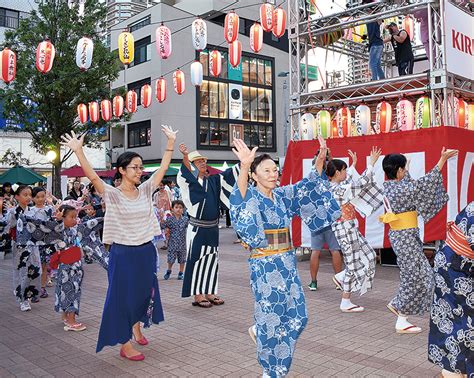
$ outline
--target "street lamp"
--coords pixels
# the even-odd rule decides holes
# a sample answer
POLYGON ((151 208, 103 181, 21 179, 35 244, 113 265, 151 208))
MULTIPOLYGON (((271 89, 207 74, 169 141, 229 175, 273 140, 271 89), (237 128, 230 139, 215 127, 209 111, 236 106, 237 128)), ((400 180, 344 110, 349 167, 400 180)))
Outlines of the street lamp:
POLYGON ((46 158, 51 164, 51 191, 49 192, 53 193, 54 196, 57 193, 54 193, 54 161, 55 161, 57 157, 57 153, 53 150, 49 150, 46 154, 46 158))
POLYGON ((282 94, 282 117, 284 128, 284 156, 286 156, 288 142, 289 126, 289 93, 287 79, 289 72, 287 71, 282 71, 278 73, 278 77, 284 78, 282 89, 283 89, 282 94))

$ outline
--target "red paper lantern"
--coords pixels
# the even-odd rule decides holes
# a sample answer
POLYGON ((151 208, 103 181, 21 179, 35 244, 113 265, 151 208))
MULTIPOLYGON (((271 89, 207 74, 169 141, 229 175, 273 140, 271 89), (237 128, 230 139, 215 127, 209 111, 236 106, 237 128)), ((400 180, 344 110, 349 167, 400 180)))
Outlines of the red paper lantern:
POLYGON ((414 35, 414 22, 413 18, 409 16, 405 16, 403 20, 403 27, 402 27, 407 33, 411 41, 413 41, 414 35))
POLYGON ((272 4, 267 3, 260 5, 260 19, 262 27, 264 31, 268 32, 272 31, 273 25, 273 16, 274 8, 272 4))
POLYGON ((155 92, 156 98, 160 104, 166 100, 166 80, 162 77, 156 81, 155 88, 155 92))
POLYGON ((224 29, 224 36, 226 40, 229 44, 233 42, 238 39, 239 25, 239 17, 235 12, 231 11, 231 12, 227 14, 225 18, 224 29))
POLYGON ((141 104, 142 104, 144 108, 148 108, 151 105, 152 101, 152 89, 151 85, 147 84, 146 84, 141 87, 141 104))
POLYGON ((137 97, 137 93, 133 90, 131 90, 127 92, 126 96, 126 100, 125 102, 126 108, 129 113, 133 113, 137 111, 137 102, 138 98, 137 97))
POLYGON ((89 113, 90 121, 94 123, 98 122, 100 114, 99 113, 99 103, 94 101, 89 103, 89 113))
POLYGON ((375 132, 376 134, 381 133, 386 133, 390 132, 392 124, 392 107, 387 101, 382 101, 377 105, 376 112, 376 117, 375 132))
POLYGON ((8 84, 15 79, 16 73, 16 55, 13 51, 8 48, 6 48, 0 52, 0 76, 3 81, 8 84))
POLYGON ((118 118, 119 118, 123 115, 124 107, 124 100, 122 96, 118 96, 118 95, 113 98, 113 115, 118 118))
POLYGON ((85 124, 88 120, 88 109, 86 105, 82 103, 77 106, 77 111, 79 119, 82 124, 85 124))
POLYGON ((278 8, 274 10, 273 15, 273 24, 272 33, 273 33, 275 37, 279 38, 283 36, 285 32, 286 28, 286 13, 282 8, 278 8))
POLYGON ((338 137, 346 137, 351 135, 352 129, 352 124, 351 113, 348 107, 342 107, 337 110, 335 120, 336 120, 337 132, 338 137))
POLYGON ((177 69, 173 74, 173 83, 175 92, 179 95, 183 94, 185 91, 185 77, 184 72, 179 69, 177 69))
POLYGON ((222 70, 222 60, 221 53, 217 50, 212 50, 209 56, 209 70, 213 76, 217 77, 218 76, 219 76, 222 70))
POLYGON ((112 118, 112 105, 110 100, 106 99, 107 100, 102 100, 100 104, 101 116, 104 121, 107 122, 112 118))
POLYGON ((240 41, 236 40, 229 45, 229 61, 232 66, 232 67, 236 67, 240 64, 242 52, 242 46, 240 41))
POLYGON ((250 46, 253 51, 257 53, 262 49, 263 45, 263 29, 262 27, 259 23, 255 23, 251 26, 250 31, 250 46))
POLYGON ((167 59, 171 55, 172 49, 172 45, 171 32, 169 28, 161 24, 156 30, 156 43, 157 49, 159 54, 162 59, 167 59))
POLYGON ((55 49, 53 45, 48 39, 38 44, 36 52, 36 66, 37 70, 43 73, 47 73, 51 70, 55 56, 55 49))

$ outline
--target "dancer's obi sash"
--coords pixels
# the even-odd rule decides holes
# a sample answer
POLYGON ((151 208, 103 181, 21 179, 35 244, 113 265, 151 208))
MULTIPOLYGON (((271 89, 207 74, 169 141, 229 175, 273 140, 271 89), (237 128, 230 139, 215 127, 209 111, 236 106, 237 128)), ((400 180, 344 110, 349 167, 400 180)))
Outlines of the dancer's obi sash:
POLYGON ((217 227, 219 223, 219 219, 211 220, 203 220, 192 217, 189 218, 189 223, 193 226, 205 228, 212 228, 217 227))
POLYGON ((50 261, 50 265, 52 269, 57 269, 60 263, 67 264, 72 264, 81 260, 82 253, 80 247, 74 246, 64 250, 58 251, 51 256, 50 261))
POLYGON ((350 203, 346 203, 341 206, 341 217, 336 221, 338 222, 342 222, 356 219, 356 211, 354 206, 350 203))
POLYGON ((281 229, 272 229, 264 230, 265 235, 268 243, 268 246, 264 248, 260 248, 250 249, 250 258, 259 258, 282 253, 292 250, 293 248, 291 241, 290 233, 288 228, 283 228, 281 229))
POLYGON ((403 230, 413 228, 418 228, 418 221, 417 217, 418 215, 417 211, 410 211, 396 214, 392 212, 388 212, 382 216, 380 216, 378 220, 384 223, 388 223, 392 230, 403 230))
POLYGON ((463 256, 470 259, 474 259, 474 251, 472 251, 471 247, 462 231, 452 222, 448 222, 447 227, 447 233, 446 244, 458 255, 463 256))

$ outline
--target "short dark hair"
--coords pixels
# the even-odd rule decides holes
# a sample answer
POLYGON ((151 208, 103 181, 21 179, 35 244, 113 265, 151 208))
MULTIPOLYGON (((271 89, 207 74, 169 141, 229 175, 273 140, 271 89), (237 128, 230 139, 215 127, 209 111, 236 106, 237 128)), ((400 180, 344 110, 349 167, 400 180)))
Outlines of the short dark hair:
POLYGON ((250 167, 250 171, 251 173, 255 173, 256 169, 263 161, 268 160, 272 160, 273 162, 273 158, 270 155, 265 153, 265 154, 260 155, 255 158, 250 167))
POLYGON ((116 164, 117 166, 117 173, 120 177, 114 176, 114 180, 118 178, 122 178, 122 174, 120 173, 119 168, 123 168, 124 169, 130 164, 133 159, 137 157, 143 160, 142 156, 135 152, 127 151, 121 154, 118 156, 116 164))
POLYGON ((174 208, 174 206, 179 205, 181 205, 184 209, 185 207, 185 205, 183 201, 181 200, 174 200, 173 202, 172 200, 171 207, 172 208, 174 208))
POLYGON ((343 160, 337 159, 333 159, 329 161, 328 160, 325 171, 327 176, 331 178, 336 174, 336 171, 342 171, 343 169, 347 169, 347 165, 343 160))
POLYGON ((15 192, 14 191, 15 196, 18 195, 20 195, 23 190, 28 189, 31 191, 31 187, 27 185, 22 184, 18 186, 15 192))
POLYGON ((8 187, 12 187, 12 184, 10 182, 6 182, 3 184, 3 188, 8 187))
POLYGON ((396 179, 398 170, 400 168, 404 169, 406 165, 407 161, 406 157, 401 154, 387 154, 382 161, 382 167, 388 179, 396 179))
POLYGON ((40 192, 46 192, 46 190, 42 187, 34 187, 32 190, 32 196, 33 198, 37 196, 40 192))
POLYGON ((68 205, 62 205, 59 207, 59 211, 62 212, 63 216, 66 216, 69 212, 73 211, 77 211, 75 207, 68 205))

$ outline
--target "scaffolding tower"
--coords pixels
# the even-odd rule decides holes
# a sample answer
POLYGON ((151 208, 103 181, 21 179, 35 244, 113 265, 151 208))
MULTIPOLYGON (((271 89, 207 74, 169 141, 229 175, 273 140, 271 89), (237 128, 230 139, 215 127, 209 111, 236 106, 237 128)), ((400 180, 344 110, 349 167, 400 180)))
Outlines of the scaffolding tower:
MULTIPOLYGON (((444 12, 446 0, 403 0, 381 1, 360 5, 358 0, 347 1, 347 9, 327 16, 317 17, 311 14, 308 0, 288 0, 288 24, 290 48, 290 72, 289 76, 291 140, 300 140, 300 116, 306 112, 316 112, 322 109, 331 109, 342 104, 346 106, 357 105, 363 101, 368 105, 374 105, 382 100, 395 103, 402 97, 411 98, 422 95, 428 95, 431 100, 431 125, 454 125, 454 106, 456 96, 471 102, 474 98, 474 86, 472 81, 447 71, 445 23, 444 12), (348 72, 349 84, 339 86, 331 85, 320 90, 310 90, 308 83, 308 52, 314 47, 321 47, 327 50, 347 55, 350 64, 357 68, 357 62, 368 62, 369 57, 364 44, 341 38, 330 44, 324 43, 322 37, 334 33, 344 34, 344 30, 376 21, 426 10, 429 36, 429 71, 403 76, 394 76, 394 54, 389 52, 385 53, 382 62, 387 78, 383 80, 373 81, 366 77, 366 81, 362 82, 361 75, 354 79, 354 72, 348 72), (305 63, 305 70, 300 71, 300 61, 305 63)), ((414 54, 422 49, 424 45, 413 45, 414 54)))

